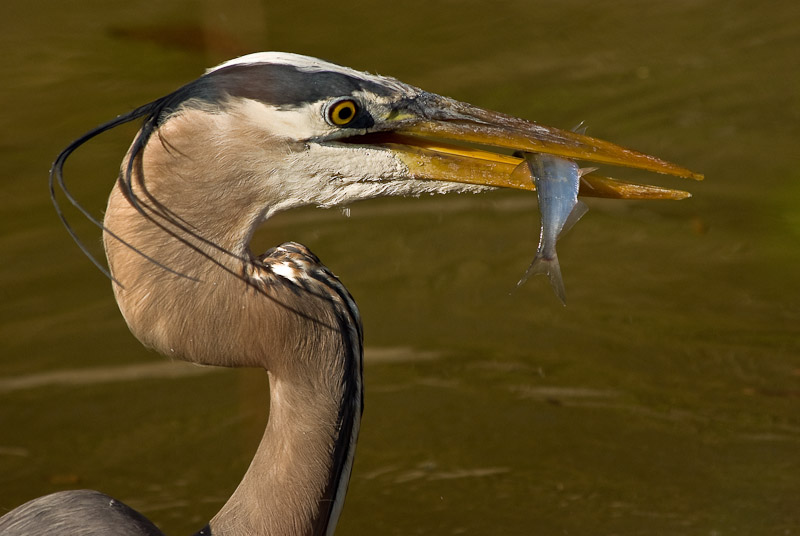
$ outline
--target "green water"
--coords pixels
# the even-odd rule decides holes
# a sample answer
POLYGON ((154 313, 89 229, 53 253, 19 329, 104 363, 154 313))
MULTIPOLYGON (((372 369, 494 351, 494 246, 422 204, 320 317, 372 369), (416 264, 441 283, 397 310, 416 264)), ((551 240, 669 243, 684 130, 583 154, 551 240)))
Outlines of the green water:
MULTIPOLYGON (((0 250, 0 513, 48 491, 73 488, 99 488, 141 510, 169 534, 188 534, 203 525, 229 496, 248 464, 267 418, 266 374, 256 371, 175 372, 128 334, 106 281, 70 241, 50 207, 45 179, 51 160, 66 143, 90 127, 178 87, 220 60, 254 50, 285 50, 313 55, 361 69, 395 76, 425 89, 565 129, 585 120, 590 134, 678 162, 706 175, 704 183, 655 178, 660 184, 692 190, 694 198, 680 202, 587 201, 591 210, 558 247, 570 305, 563 309, 542 277, 511 293, 534 253, 539 233, 535 196, 521 192, 373 201, 351 206, 351 216, 311 209, 284 214, 269 223, 254 241, 256 251, 289 239, 306 243, 344 280, 360 305, 366 331, 366 409, 354 473, 338 534, 747 535, 800 533, 800 82, 800 6, 795 2, 692 1, 642 2, 621 0, 605 2, 296 2, 231 4, 224 2, 8 2, 0 19, 0 103, 0 250)), ((92 143, 67 169, 77 195, 99 215, 133 129, 120 129, 92 143)), ((89 245, 99 252, 99 232, 69 213, 89 245)), ((643 181, 654 177, 614 170, 615 176, 643 181)))

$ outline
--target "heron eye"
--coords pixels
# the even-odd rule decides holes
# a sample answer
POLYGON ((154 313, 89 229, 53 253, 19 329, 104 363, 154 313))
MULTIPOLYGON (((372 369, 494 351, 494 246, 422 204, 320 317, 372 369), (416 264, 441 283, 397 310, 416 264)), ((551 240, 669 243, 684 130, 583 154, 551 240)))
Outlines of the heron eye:
POLYGON ((328 119, 331 124, 337 126, 344 126, 350 123, 355 118, 357 110, 357 103, 351 99, 345 99, 334 103, 328 108, 328 119))

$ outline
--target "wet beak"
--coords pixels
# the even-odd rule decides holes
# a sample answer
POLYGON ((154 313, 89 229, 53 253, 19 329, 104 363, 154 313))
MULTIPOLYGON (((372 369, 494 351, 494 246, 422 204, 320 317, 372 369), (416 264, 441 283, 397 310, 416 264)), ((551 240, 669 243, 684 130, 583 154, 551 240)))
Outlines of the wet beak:
MULTIPOLYGON (((476 107, 426 92, 415 102, 415 113, 399 117, 395 128, 378 136, 377 143, 392 149, 409 168, 411 178, 448 181, 527 190, 536 189, 519 153, 545 153, 581 162, 628 167, 702 181, 702 175, 663 160, 575 132, 561 130, 476 107)), ((619 181, 592 172, 582 175, 579 195, 585 196, 632 199, 681 199, 691 196, 688 192, 619 181)))

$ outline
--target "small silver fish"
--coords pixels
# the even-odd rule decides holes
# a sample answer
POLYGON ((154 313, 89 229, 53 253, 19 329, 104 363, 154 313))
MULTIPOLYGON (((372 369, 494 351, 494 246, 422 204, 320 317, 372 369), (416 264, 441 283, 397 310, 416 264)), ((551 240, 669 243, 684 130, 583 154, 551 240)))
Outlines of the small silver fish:
POLYGON ((566 295, 556 250, 556 243, 559 237, 571 228, 589 209, 585 204, 577 199, 581 176, 594 169, 581 170, 573 161, 550 155, 534 153, 525 153, 525 160, 520 166, 526 166, 536 186, 541 220, 541 228, 539 245, 534 259, 518 284, 522 284, 533 274, 546 274, 553 289, 563 305, 566 305, 566 295))

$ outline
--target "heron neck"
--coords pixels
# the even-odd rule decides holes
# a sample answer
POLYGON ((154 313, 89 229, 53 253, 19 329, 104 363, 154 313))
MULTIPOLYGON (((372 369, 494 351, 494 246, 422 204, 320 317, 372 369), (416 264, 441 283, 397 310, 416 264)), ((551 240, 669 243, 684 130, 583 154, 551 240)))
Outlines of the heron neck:
MULTIPOLYGON (((232 496, 208 525, 213 536, 228 536, 247 534, 267 534, 297 536, 332 534, 338 518, 338 509, 327 508, 339 499, 325 497, 332 486, 337 487, 337 468, 332 466, 337 442, 350 441, 351 437, 341 437, 342 431, 352 428, 354 422, 341 428, 339 418, 342 408, 337 394, 321 390, 309 383, 283 380, 270 373, 270 410, 269 421, 262 440, 246 474, 232 496)), ((350 471, 348 466, 342 475, 345 489, 350 471)), ((357 411, 353 416, 359 419, 357 411)))
MULTIPOLYGON (((227 241, 219 239, 227 227, 222 225, 216 237, 209 238, 202 224, 184 217, 181 206, 169 205, 174 222, 148 212, 143 214, 136 209, 117 183, 112 191, 104 220, 104 243, 110 271, 115 280, 113 287, 117 303, 131 331, 144 345, 170 357, 205 365, 226 366, 263 366, 263 348, 268 346, 276 332, 264 332, 265 342, 254 346, 246 343, 248 335, 258 326, 269 326, 280 313, 259 294, 249 287, 245 275, 252 264, 246 244, 249 228, 234 235, 232 230, 227 241)), ((148 211, 155 203, 140 202, 148 211)), ((234 220, 230 227, 242 223, 234 220)))
POLYGON ((216 162, 190 158, 194 168, 172 169, 179 160, 171 154, 184 155, 188 153, 168 141, 183 138, 167 136, 166 143, 148 145, 142 176, 135 176, 132 185, 140 212, 118 183, 112 192, 106 214, 104 240, 117 302, 132 332, 142 343, 168 356, 204 365, 262 367, 270 372, 270 416, 262 441, 240 485, 208 526, 214 535, 273 534, 296 536, 332 534, 346 493, 361 416, 361 344, 357 313, 337 279, 304 256, 299 269, 314 268, 314 277, 298 285, 267 270, 266 260, 254 262, 247 243, 255 226, 263 219, 265 200, 246 190, 230 200, 228 211, 208 210, 215 183, 234 172, 222 168, 212 169, 216 162), (175 185, 162 179, 174 177, 175 185))
POLYGON ((270 371, 270 412, 266 430, 248 470, 235 492, 208 525, 212 535, 268 534, 298 536, 331 534, 338 520, 350 475, 361 416, 361 388, 360 341, 341 323, 347 315, 337 315, 336 308, 316 292, 272 284, 257 289, 239 276, 257 268, 252 262, 233 262, 209 249, 210 259, 170 236, 151 228, 153 222, 129 214, 121 221, 113 221, 119 199, 113 199, 105 223, 146 253, 168 252, 178 275, 164 269, 111 237, 105 240, 112 273, 125 286, 115 285, 116 298, 133 334, 143 343, 175 358, 206 365, 259 367, 270 371))

